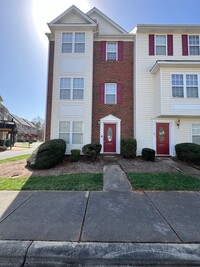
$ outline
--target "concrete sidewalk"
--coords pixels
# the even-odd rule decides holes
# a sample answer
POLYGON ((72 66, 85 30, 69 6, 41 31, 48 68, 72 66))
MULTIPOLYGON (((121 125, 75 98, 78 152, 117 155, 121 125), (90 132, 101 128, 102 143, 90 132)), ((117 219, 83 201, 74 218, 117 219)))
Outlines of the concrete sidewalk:
POLYGON ((75 260, 80 263, 82 252, 87 253, 88 258, 83 254, 85 265, 80 266, 107 266, 111 264, 115 266, 117 258, 121 264, 124 258, 124 266, 138 266, 136 265, 125 265, 126 262, 139 262, 139 258, 145 264, 150 260, 161 265, 162 261, 172 264, 173 260, 180 261, 183 266, 200 266, 200 192, 133 192, 129 191, 121 192, 112 191, 108 192, 21 192, 2 191, 0 195, 0 241, 0 266, 26 266, 17 264, 9 265, 9 259, 17 257, 30 266, 63 266, 65 265, 55 265, 62 260, 66 263, 75 260), (46 265, 40 262, 48 259, 52 265, 46 265), (193 265, 183 265, 186 264, 193 263, 193 265))

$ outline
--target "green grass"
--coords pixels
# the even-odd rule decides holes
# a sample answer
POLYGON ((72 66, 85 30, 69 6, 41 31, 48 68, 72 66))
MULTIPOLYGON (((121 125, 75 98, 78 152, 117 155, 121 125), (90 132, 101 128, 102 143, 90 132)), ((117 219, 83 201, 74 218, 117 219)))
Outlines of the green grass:
POLYGON ((128 177, 133 189, 144 190, 200 190, 200 181, 193 177, 178 173, 128 173, 128 177))
POLYGON ((26 178, 0 178, 0 190, 73 190, 77 191, 96 190, 102 190, 103 188, 103 174, 99 173, 97 174, 69 174, 57 176, 36 177, 26 178))
POLYGON ((5 163, 15 161, 26 159, 31 155, 29 154, 25 154, 27 155, 18 156, 10 158, 5 158, 7 159, 0 160, 0 164, 3 163, 5 163))

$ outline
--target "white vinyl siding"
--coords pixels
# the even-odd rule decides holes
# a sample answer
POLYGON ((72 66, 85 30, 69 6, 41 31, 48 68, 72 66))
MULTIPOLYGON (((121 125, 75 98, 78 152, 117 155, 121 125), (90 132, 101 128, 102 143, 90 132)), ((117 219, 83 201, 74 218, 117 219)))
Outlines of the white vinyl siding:
POLYGON ((62 33, 62 53, 85 53, 85 33, 62 33))
POLYGON ((166 38, 167 40, 166 35, 156 35, 155 40, 155 49, 156 55, 166 55, 167 48, 165 47, 167 47, 166 38))
POLYGON ((199 35, 189 35, 189 54, 192 55, 200 55, 200 40, 199 35))
POLYGON ((83 144, 83 122, 79 121, 60 121, 59 124, 59 138, 65 140, 66 142, 66 144, 83 144))
POLYGON ((196 74, 172 74, 172 79, 171 77, 172 83, 172 97, 185 98, 198 98, 199 95, 198 90, 199 85, 198 80, 198 75, 196 74))
POLYGON ((118 43, 116 42, 107 42, 106 45, 106 60, 109 61, 116 61, 118 57, 118 43))
POLYGON ((192 142, 200 145, 200 124, 192 124, 192 142))
POLYGON ((117 84, 115 83, 106 83, 105 86, 105 104, 116 104, 117 100, 117 84))
POLYGON ((77 100, 83 100, 84 98, 84 78, 60 78, 60 99, 77 100))

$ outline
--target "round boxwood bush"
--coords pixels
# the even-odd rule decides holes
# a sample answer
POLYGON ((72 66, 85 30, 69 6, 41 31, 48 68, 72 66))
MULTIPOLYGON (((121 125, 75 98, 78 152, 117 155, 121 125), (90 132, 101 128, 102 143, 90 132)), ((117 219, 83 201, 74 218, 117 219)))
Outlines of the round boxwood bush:
POLYGON ((72 149, 71 152, 71 161, 74 162, 78 161, 80 157, 80 150, 78 149, 72 149))
POLYGON ((134 158, 136 155, 137 145, 137 141, 133 138, 128 138, 126 139, 122 139, 121 142, 121 151, 122 157, 127 158, 134 158))
POLYGON ((155 159, 155 150, 154 150, 150 148, 143 148, 142 151, 142 158, 147 161, 154 161, 155 159))
POLYGON ((66 143, 64 140, 60 139, 53 139, 51 140, 46 142, 40 145, 32 154, 27 160, 27 166, 33 169, 48 169, 54 166, 58 163, 62 161, 64 155, 66 150, 66 143))
POLYGON ((101 144, 97 143, 93 143, 91 144, 85 144, 87 145, 83 146, 82 151, 84 155, 85 156, 90 160, 94 161, 94 159, 95 161, 100 153, 102 146, 101 144))
POLYGON ((177 156, 178 159, 186 162, 198 165, 200 165, 200 145, 192 143, 182 143, 175 145, 175 148, 177 156))

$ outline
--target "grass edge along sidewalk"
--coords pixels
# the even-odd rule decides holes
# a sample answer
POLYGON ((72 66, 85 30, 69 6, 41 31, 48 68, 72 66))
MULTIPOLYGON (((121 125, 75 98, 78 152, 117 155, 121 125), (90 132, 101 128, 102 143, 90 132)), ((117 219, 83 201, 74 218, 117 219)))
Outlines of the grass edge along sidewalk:
POLYGON ((0 164, 5 163, 16 161, 27 159, 29 157, 30 157, 31 154, 26 154, 24 155, 18 156, 4 159, 0 160, 0 164))
POLYGON ((197 179, 188 175, 183 174, 179 173, 128 173, 127 175, 130 182, 134 190, 163 190, 169 191, 167 190, 182 191, 180 190, 199 191, 200 189, 200 180, 197 179))

